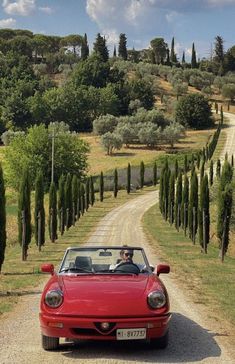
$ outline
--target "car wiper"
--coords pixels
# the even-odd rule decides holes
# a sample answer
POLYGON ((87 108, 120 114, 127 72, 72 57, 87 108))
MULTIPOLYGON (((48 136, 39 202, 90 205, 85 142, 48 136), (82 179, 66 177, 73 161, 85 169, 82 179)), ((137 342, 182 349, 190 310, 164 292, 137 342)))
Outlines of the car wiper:
POLYGON ((63 268, 60 272, 60 273, 65 272, 71 271, 72 272, 81 272, 90 273, 94 273, 93 271, 83 268, 75 267, 71 267, 69 268, 63 268))

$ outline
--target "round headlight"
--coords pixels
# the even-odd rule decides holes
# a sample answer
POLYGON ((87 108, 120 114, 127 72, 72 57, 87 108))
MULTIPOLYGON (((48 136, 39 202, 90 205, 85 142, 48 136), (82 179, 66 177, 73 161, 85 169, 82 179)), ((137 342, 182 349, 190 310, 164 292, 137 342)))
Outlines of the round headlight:
POLYGON ((62 304, 63 300, 63 293, 59 290, 51 290, 46 293, 45 300, 46 305, 53 308, 57 308, 58 307, 62 304))
POLYGON ((148 299, 148 303, 151 308, 155 309, 163 307, 166 303, 166 298, 165 294, 161 291, 155 291, 150 293, 149 292, 148 299))

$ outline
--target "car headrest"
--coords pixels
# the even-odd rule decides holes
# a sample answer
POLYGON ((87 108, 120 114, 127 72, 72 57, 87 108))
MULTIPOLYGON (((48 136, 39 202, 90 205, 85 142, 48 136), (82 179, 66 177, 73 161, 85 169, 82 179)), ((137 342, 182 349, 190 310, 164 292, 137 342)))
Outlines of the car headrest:
POLYGON ((92 267, 92 262, 91 257, 87 256, 77 256, 75 260, 75 267, 82 268, 86 268, 91 269, 92 267))

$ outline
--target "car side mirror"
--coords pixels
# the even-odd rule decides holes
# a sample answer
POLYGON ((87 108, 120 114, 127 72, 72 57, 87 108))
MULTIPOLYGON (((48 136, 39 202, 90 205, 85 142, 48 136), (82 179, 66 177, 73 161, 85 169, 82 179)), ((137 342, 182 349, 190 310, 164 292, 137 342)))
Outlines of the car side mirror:
POLYGON ((161 264, 157 265, 157 266, 155 270, 155 272, 157 275, 158 276, 163 273, 167 274, 168 273, 170 272, 170 266, 166 264, 161 264))
POLYGON ((46 273, 50 273, 52 276, 54 273, 54 265, 52 264, 43 264, 41 267, 41 272, 46 273))

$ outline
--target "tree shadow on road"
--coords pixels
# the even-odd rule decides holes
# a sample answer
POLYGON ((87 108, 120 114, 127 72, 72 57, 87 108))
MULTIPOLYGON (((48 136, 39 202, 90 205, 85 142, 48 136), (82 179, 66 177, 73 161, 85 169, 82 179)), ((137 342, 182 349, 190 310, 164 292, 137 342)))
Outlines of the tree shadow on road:
POLYGON ((148 343, 140 341, 116 342, 104 342, 82 341, 75 345, 65 343, 61 345, 60 350, 66 358, 89 359, 99 360, 99 362, 110 360, 146 362, 168 363, 186 363, 194 362, 213 357, 217 358, 221 356, 221 350, 214 338, 217 334, 209 331, 188 318, 178 313, 173 313, 170 328, 170 338, 168 347, 164 350, 156 349, 152 349, 148 343))

